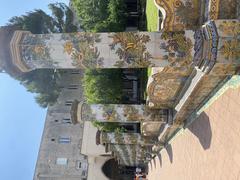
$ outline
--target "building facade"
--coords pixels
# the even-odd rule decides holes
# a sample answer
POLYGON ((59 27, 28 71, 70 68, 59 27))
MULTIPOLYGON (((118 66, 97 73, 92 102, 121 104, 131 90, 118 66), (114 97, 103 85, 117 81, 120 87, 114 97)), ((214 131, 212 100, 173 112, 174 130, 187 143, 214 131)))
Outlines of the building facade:
POLYGON ((56 103, 52 106, 48 107, 46 117, 45 124, 36 165, 34 177, 34 180, 82 180, 87 179, 88 169, 88 161, 87 156, 81 154, 82 139, 83 133, 83 124, 74 122, 71 116, 71 111, 72 103, 76 100, 81 101, 83 98, 81 80, 83 73, 77 70, 65 70, 63 74, 63 78, 60 84, 62 90, 56 103))

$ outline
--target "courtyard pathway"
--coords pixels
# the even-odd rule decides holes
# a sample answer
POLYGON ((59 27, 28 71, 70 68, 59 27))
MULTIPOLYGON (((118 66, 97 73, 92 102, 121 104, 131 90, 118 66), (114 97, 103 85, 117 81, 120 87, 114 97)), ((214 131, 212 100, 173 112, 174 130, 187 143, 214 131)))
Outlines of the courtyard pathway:
POLYGON ((149 163, 149 172, 148 179, 151 180, 240 180, 240 88, 235 89, 229 89, 211 105, 208 109, 201 113, 200 117, 190 125, 191 126, 182 133, 178 135, 166 149, 162 150, 158 156, 149 163))

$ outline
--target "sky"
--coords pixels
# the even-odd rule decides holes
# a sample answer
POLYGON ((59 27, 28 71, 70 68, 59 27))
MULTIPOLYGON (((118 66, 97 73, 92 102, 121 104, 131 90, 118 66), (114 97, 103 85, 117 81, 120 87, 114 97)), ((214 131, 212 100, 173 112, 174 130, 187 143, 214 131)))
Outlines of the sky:
MULTIPOLYGON (((43 128, 46 114, 46 110, 37 105, 34 99, 34 94, 27 92, 25 88, 16 80, 13 79, 8 75, 4 73, 0 73, 0 180, 32 180, 33 176, 43 128)), ((52 0, 0 0, 0 26, 4 26, 12 16, 18 16, 34 9, 41 9, 47 12, 47 5, 51 2, 56 2, 52 0)), ((69 0, 58 0, 57 2, 65 2, 68 6, 69 0)))
POLYGON ((26 12, 31 11, 35 9, 41 9, 49 12, 47 6, 49 3, 58 2, 63 2, 67 4, 67 5, 69 4, 69 0, 0 0, 0 26, 2 26, 6 24, 9 19, 13 16, 18 16, 23 14, 26 12))

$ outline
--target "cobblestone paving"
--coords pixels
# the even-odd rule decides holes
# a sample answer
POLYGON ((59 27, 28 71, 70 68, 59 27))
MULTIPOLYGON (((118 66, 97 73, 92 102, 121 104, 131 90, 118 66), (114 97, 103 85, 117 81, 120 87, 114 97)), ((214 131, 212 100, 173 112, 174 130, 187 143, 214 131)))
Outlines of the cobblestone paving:
POLYGON ((201 113, 200 117, 190 125, 191 126, 181 134, 176 137, 171 144, 165 149, 153 160, 149 164, 149 172, 148 179, 151 180, 240 180, 240 88, 235 89, 229 89, 211 105, 208 109, 201 113))

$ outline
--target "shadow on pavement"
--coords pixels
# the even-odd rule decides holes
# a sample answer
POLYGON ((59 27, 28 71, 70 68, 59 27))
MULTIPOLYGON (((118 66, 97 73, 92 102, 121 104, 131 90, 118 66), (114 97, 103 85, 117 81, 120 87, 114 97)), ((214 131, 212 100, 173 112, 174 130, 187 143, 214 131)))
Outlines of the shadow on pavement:
POLYGON ((173 161, 173 152, 171 144, 168 144, 165 149, 166 149, 167 153, 169 157, 170 162, 172 163, 173 161))
POLYGON ((156 168, 156 158, 153 158, 152 162, 153 161, 154 168, 156 168))
POLYGON ((150 160, 150 170, 153 170, 152 160, 151 162, 150 160))
POLYGON ((157 156, 159 160, 160 167, 162 167, 162 158, 160 152, 157 156))
POLYGON ((204 112, 200 114, 200 115, 188 128, 191 132, 193 134, 197 137, 200 143, 204 150, 205 150, 210 148, 212 136, 212 132, 210 123, 208 115, 204 112))

